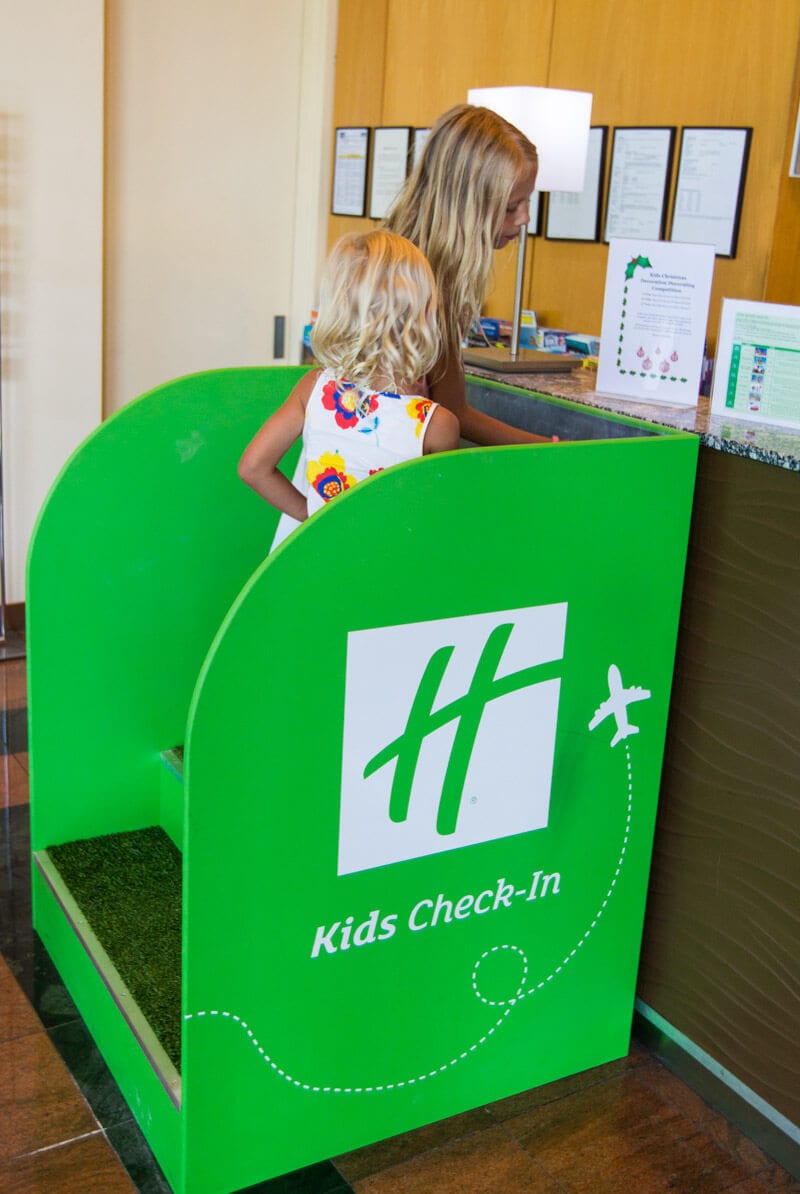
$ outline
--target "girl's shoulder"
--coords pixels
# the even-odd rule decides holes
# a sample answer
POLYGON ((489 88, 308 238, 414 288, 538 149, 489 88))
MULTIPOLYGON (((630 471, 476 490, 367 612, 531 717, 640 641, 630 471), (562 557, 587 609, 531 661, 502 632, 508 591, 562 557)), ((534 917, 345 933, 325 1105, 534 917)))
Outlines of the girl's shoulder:
POLYGON ((302 377, 295 387, 294 393, 305 408, 315 392, 320 391, 331 377, 330 371, 318 367, 311 370, 302 377))

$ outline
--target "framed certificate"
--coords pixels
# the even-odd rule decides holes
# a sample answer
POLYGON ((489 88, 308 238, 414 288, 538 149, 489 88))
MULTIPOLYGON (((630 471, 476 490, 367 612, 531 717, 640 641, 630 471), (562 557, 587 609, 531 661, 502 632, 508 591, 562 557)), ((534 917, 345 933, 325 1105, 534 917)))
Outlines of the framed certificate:
POLYGON ((735 258, 747 166, 752 132, 752 128, 712 128, 686 127, 682 130, 677 181, 670 240, 688 243, 705 243, 713 245, 717 256, 735 258))
POLYGON ((411 169, 415 168, 431 130, 428 126, 427 128, 417 128, 413 130, 413 145, 412 152, 411 169))
POLYGON ((539 235, 541 226, 541 214, 542 208, 540 192, 535 191, 530 195, 529 208, 529 220, 526 230, 528 236, 535 236, 539 235))
POLYGON ((553 191, 548 196, 545 235, 547 239, 590 241, 599 241, 601 225, 601 193, 604 176, 608 130, 608 126, 594 126, 590 130, 584 189, 579 193, 553 191))
POLYGON ((614 129, 608 190, 604 239, 625 238, 663 239, 665 234, 668 189, 672 166, 676 127, 632 127, 614 129))
POLYGON ((404 182, 408 172, 409 153, 411 145, 411 127, 382 127, 374 129, 373 140, 372 167, 370 186, 369 217, 380 219, 385 217, 404 182))
POLYGON ((335 129, 335 153, 333 191, 331 211, 332 215, 364 216, 366 209, 366 184, 370 142, 370 131, 368 127, 341 127, 335 129))

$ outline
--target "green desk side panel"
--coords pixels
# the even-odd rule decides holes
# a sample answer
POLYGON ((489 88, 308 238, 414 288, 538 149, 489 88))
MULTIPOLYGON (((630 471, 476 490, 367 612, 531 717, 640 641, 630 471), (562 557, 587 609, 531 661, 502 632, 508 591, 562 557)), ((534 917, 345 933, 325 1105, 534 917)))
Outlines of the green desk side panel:
POLYGON ((235 478, 235 460, 251 433, 292 384, 292 370, 228 371, 178 382, 141 400, 149 428, 113 435, 112 475, 130 495, 140 455, 150 458, 139 529, 124 500, 76 561, 42 517, 29 578, 38 590, 61 569, 65 591, 77 583, 102 622, 100 661, 88 619, 73 649, 91 656, 70 723, 80 730, 80 748, 68 748, 49 723, 57 707, 47 685, 74 704, 74 686, 56 674, 71 658, 41 621, 61 608, 38 593, 30 627, 35 846, 157 821, 157 783, 148 770, 161 749, 185 739, 182 1099, 177 1133, 167 1112, 134 1105, 140 1085, 128 1076, 124 1048, 88 995, 50 904, 38 912, 57 962, 70 968, 81 1006, 176 1190, 226 1192, 618 1057, 627 1051, 667 712, 697 451, 696 439, 681 434, 451 453, 403 465, 365 482, 313 518, 262 562, 275 519, 235 478), (176 491, 174 402, 182 399, 187 465, 218 433, 212 427, 226 410, 225 447, 190 492, 176 491), (617 676, 635 690, 625 716, 595 720, 617 676), (108 582, 101 544, 110 536, 110 553, 137 561, 108 582), (540 823, 519 825, 519 809, 539 801, 540 823), (163 544, 152 568, 145 547, 148 529, 163 544), (58 783, 61 746, 78 773, 58 783), (125 758, 102 773, 118 739, 125 758), (175 682, 164 679, 171 655, 181 662, 175 682))
POLYGON ((74 932, 72 924, 62 911, 38 870, 34 867, 33 886, 36 909, 36 927, 65 984, 75 999, 90 1032, 98 1044, 130 1107, 170 1183, 175 1191, 183 1189, 184 1152, 182 1142, 181 1112, 173 1103, 138 1041, 121 1017, 119 1008, 74 932))
POLYGON ((305 370, 297 368, 218 370, 175 380, 133 401, 96 430, 73 455, 54 484, 36 523, 29 552, 27 586, 28 652, 33 849, 65 841, 158 823, 161 771, 158 752, 183 742, 189 700, 210 641, 240 588, 268 551, 278 515, 239 482, 235 468, 245 444, 305 370))

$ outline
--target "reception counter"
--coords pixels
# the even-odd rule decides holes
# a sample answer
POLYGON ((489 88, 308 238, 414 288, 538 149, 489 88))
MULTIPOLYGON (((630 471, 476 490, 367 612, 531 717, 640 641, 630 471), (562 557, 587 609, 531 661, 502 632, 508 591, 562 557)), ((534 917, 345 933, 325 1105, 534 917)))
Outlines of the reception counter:
MULTIPOLYGON (((800 925, 800 640, 797 615, 800 570, 800 433, 710 415, 708 398, 694 408, 669 407, 597 395, 594 371, 579 370, 565 374, 493 376, 492 380, 699 434, 701 444, 638 990, 638 1011, 665 1032, 662 1045, 667 1053, 676 1041, 701 1063, 696 1074, 717 1073, 733 1094, 727 1104, 725 1090, 714 1100, 795 1173, 800 1159, 800 925)), ((469 387, 477 394, 484 388, 484 375, 469 387)))
POLYGON ((697 407, 671 406, 598 394, 596 390, 596 371, 588 369, 577 369, 570 372, 534 374, 500 374, 472 368, 469 375, 516 388, 584 404, 591 408, 645 421, 679 430, 693 432, 700 436, 701 446, 794 471, 800 471, 800 433, 766 424, 747 422, 710 414, 710 398, 700 397, 697 407))

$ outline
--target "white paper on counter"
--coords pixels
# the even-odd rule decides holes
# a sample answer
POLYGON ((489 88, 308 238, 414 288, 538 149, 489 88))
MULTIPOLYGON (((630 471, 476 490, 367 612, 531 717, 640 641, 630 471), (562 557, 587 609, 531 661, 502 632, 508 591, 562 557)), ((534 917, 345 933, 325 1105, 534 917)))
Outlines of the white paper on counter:
POLYGON ((604 301, 602 333, 598 367, 597 392, 655 402, 667 405, 696 405, 699 393, 715 255, 714 246, 619 238, 610 242, 604 301))
POLYGON ((790 428, 800 428, 800 306, 723 299, 712 392, 712 413, 760 423, 769 423, 790 428))

